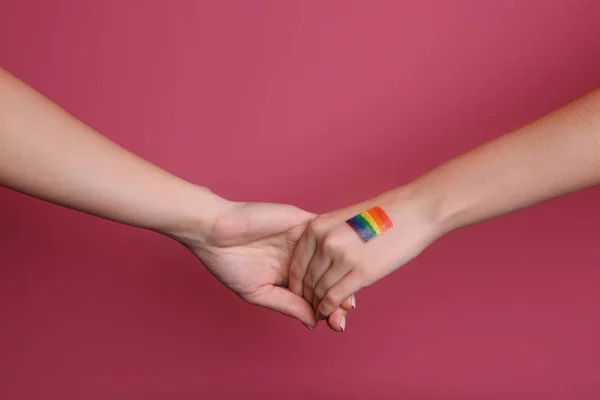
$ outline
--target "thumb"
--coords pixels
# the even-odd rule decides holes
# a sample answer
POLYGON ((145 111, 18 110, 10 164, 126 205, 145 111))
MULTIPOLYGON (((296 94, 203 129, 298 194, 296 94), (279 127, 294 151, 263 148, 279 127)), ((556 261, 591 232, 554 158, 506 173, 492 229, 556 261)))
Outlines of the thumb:
MULTIPOLYGON (((231 231, 232 229, 242 227, 243 231, 239 233, 244 235, 247 240, 256 240, 286 232, 299 227, 304 227, 317 216, 293 206, 285 204, 265 203, 244 203, 238 206, 230 216, 231 221, 226 221, 234 227, 228 226, 229 236, 235 236, 231 231), (240 221, 245 221, 241 225, 240 221)), ((304 229, 301 229, 296 235, 295 242, 299 239, 304 229)), ((225 222, 225 217, 221 219, 225 222)))
POLYGON ((302 297, 295 294, 285 288, 277 286, 265 286, 252 294, 245 296, 245 300, 252 304, 268 308, 298 320, 311 329, 315 327, 317 323, 314 311, 307 301, 302 297))

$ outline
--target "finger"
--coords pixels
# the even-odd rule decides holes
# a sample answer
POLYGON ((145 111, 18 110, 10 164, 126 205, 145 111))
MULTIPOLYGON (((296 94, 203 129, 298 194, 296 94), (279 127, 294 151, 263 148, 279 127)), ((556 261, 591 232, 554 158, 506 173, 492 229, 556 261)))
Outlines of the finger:
POLYGON ((316 310, 328 291, 349 273, 349 269, 339 262, 335 262, 327 271, 321 278, 317 284, 314 289, 314 297, 313 302, 310 303, 313 307, 314 310, 316 310))
POLYGON ((301 297, 284 288, 276 286, 266 286, 253 294, 246 297, 246 300, 251 303, 274 310, 288 316, 299 320, 311 329, 315 327, 317 322, 315 318, 314 311, 310 305, 301 297))
POLYGON ((328 269, 332 263, 331 259, 321 251, 317 250, 310 262, 303 283, 303 296, 309 303, 315 307, 318 304, 313 304, 314 293, 314 289, 320 278, 328 269))
POLYGON ((333 286, 329 289, 318 306, 317 309, 317 318, 323 318, 329 316, 332 312, 338 308, 342 301, 352 294, 358 292, 363 286, 363 278, 354 270, 346 275, 333 286))
MULTIPOLYGON (((233 203, 235 204, 225 218, 220 218, 218 226, 224 231, 233 232, 230 236, 231 243, 237 243, 241 239, 246 243, 293 230, 293 229, 306 227, 316 216, 294 206, 284 204, 264 203, 233 203), (243 224, 239 224, 240 219, 247 221, 243 224), (252 227, 252 229, 246 229, 246 227, 252 227)), ((301 229, 294 240, 296 240, 302 231, 301 229)))
POLYGON ((316 239, 307 229, 303 234, 295 249, 290 263, 289 284, 290 291, 299 296, 303 296, 303 283, 308 266, 315 252, 316 246, 316 239))
POLYGON ((333 312, 327 319, 327 323, 329 327, 333 330, 337 332, 343 332, 346 327, 346 320, 348 312, 349 311, 339 308, 333 312))
POLYGON ((345 299, 344 301, 341 305, 341 309, 342 308, 349 311, 354 310, 356 307, 356 303, 355 296, 353 295, 345 299))

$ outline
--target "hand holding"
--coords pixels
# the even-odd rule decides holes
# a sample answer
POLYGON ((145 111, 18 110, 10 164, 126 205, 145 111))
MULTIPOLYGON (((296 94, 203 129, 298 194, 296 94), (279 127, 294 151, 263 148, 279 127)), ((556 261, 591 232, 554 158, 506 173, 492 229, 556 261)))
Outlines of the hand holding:
MULTIPOLYGON (((298 296, 287 289, 290 262, 293 251, 303 232, 315 215, 289 205, 260 203, 239 203, 224 201, 219 205, 219 210, 206 233, 193 231, 178 239, 198 257, 215 277, 248 303, 269 308, 299 320, 312 329, 316 324, 315 314, 311 307, 302 297, 298 296)), ((342 331, 341 320, 352 307, 350 298, 344 304, 345 309, 340 308, 333 313, 328 322, 333 329, 342 331)))

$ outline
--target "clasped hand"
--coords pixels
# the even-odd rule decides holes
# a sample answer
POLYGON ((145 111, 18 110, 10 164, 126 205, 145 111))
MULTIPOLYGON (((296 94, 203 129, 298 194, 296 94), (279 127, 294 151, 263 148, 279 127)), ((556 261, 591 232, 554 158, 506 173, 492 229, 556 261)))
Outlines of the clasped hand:
POLYGON ((384 277, 419 254, 435 238, 434 229, 415 204, 397 193, 388 193, 363 203, 318 216, 289 205, 262 203, 241 203, 224 201, 206 234, 201 235, 187 234, 176 237, 201 260, 215 277, 248 303, 265 307, 297 319, 310 329, 314 328, 319 320, 326 320, 332 330, 341 332, 345 329, 347 313, 356 307, 354 293, 384 277), (356 233, 345 221, 349 218, 375 205, 383 207, 394 222, 395 227, 365 244, 356 233))

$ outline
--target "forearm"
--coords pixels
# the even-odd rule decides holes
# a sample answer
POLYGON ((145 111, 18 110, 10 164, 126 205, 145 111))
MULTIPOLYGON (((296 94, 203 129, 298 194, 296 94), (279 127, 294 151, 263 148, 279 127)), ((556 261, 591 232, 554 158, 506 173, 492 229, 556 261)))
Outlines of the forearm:
POLYGON ((210 211, 219 202, 219 198, 208 191, 180 179, 132 154, 76 119, 40 94, 0 68, 0 184, 18 191, 48 201, 122 223, 165 232, 175 231, 192 220, 203 224, 212 218, 210 211))
POLYGON ((506 214, 541 202, 596 185, 600 183, 600 91, 596 90, 576 101, 528 125, 481 146, 442 165, 413 182, 405 190, 423 201, 442 234, 448 231, 506 214))

